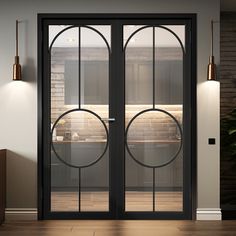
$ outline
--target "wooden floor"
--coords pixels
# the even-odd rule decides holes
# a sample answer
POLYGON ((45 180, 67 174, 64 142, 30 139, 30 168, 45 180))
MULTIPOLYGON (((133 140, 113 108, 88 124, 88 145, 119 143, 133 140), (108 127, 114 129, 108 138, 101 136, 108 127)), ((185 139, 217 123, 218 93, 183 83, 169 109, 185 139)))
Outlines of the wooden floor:
POLYGON ((164 221, 144 221, 140 220, 124 221, 105 220, 101 221, 93 220, 83 220, 71 221, 27 221, 5 222, 0 228, 0 235, 3 236, 184 236, 189 235, 193 236, 197 235, 202 236, 236 236, 236 221, 164 221))
MULTIPOLYGON (((153 211, 153 197, 152 192, 130 191, 126 191, 126 211, 153 211)), ((81 192, 81 211, 108 211, 108 202, 109 192, 81 192)), ((78 211, 78 192, 52 192, 51 199, 52 211, 78 211)), ((182 211, 182 192, 172 192, 156 192, 155 198, 156 200, 156 211, 182 211)))

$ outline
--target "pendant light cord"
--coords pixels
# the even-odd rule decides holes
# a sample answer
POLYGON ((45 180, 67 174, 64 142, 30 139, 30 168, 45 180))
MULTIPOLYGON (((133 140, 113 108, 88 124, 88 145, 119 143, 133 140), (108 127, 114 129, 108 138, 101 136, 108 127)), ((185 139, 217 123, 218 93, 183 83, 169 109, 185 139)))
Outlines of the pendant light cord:
POLYGON ((213 56, 213 20, 211 20, 211 56, 213 56))
POLYGON ((18 56, 18 20, 16 20, 16 56, 18 56))

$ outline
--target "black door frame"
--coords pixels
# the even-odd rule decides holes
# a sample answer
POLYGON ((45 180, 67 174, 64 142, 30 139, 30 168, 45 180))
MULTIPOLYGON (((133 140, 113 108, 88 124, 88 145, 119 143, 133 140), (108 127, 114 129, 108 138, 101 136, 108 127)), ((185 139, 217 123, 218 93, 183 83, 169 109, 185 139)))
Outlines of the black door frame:
POLYGON ((196 205, 196 14, 38 14, 38 219, 106 219, 195 219, 196 205), (107 212, 72 212, 50 212, 49 208, 50 204, 49 202, 50 184, 48 183, 50 178, 50 170, 47 156, 50 151, 49 139, 50 129, 50 89, 48 48, 48 33, 47 29, 48 25, 67 24, 79 25, 98 24, 115 25, 111 29, 112 38, 115 43, 111 45, 112 54, 111 57, 111 77, 115 78, 110 81, 109 88, 112 93, 112 97, 121 99, 111 99, 111 92, 109 93, 110 107, 110 117, 116 117, 116 126, 110 129, 109 135, 111 138, 109 151, 116 154, 110 159, 110 167, 114 170, 111 177, 111 170, 110 173, 110 206, 113 211, 107 212), (118 161, 117 155, 124 157, 125 143, 125 126, 124 118, 125 113, 124 106, 125 102, 124 95, 124 80, 118 80, 123 77, 123 62, 117 58, 122 58, 122 52, 123 42, 122 38, 117 36, 122 35, 122 24, 137 24, 139 20, 141 24, 184 24, 186 28, 186 64, 184 87, 184 122, 189 125, 185 127, 184 142, 184 174, 185 178, 184 183, 184 212, 124 212, 124 191, 119 191, 124 188, 124 158, 118 161), (120 169, 123 174, 120 179, 120 169), (122 68, 120 71, 115 68, 122 68), (122 97, 120 91, 123 91, 122 97))

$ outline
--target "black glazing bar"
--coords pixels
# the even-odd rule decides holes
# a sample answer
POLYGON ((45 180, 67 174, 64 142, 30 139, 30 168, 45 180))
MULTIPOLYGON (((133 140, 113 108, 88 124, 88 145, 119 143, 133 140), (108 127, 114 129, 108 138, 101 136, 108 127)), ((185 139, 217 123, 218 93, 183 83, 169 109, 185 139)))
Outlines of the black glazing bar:
POLYGON ((81 168, 78 168, 78 207, 80 213, 81 211, 81 168))
POLYGON ((153 25, 153 109, 155 109, 155 28, 153 25))
POLYGON ((81 27, 78 27, 78 100, 79 110, 81 107, 81 27))
POLYGON ((155 212, 155 207, 156 209, 155 204, 155 168, 153 168, 153 212, 155 212))

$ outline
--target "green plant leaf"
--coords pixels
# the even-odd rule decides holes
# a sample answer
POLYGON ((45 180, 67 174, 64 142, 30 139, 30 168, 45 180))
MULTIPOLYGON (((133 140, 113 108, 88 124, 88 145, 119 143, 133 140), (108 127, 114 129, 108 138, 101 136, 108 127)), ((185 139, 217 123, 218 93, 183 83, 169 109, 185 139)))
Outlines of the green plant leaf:
POLYGON ((235 108, 225 117, 221 119, 220 125, 221 135, 220 142, 221 140, 221 157, 225 159, 230 158, 232 158, 232 160, 236 161, 236 108, 235 108))
POLYGON ((228 132, 229 135, 231 135, 235 133, 236 133, 236 129, 230 129, 228 132))

